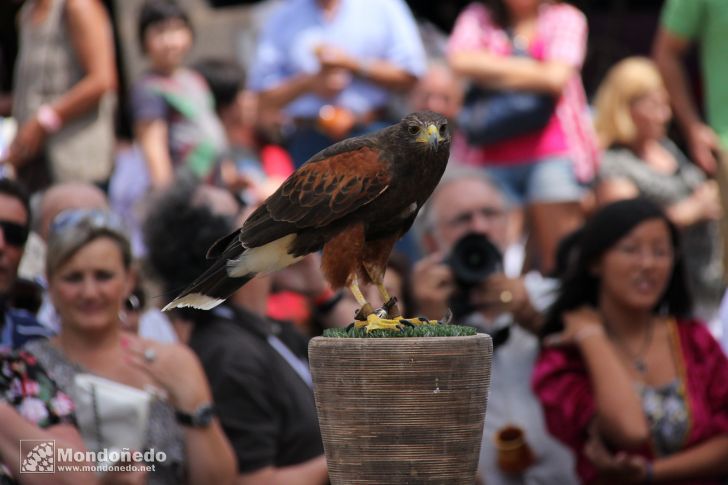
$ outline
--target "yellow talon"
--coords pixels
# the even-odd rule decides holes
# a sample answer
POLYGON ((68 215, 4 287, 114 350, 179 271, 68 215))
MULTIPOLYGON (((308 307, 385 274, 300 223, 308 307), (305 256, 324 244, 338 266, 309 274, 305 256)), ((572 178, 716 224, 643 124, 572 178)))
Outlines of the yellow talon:
POLYGON ((394 319, 395 321, 407 323, 413 326, 432 325, 438 325, 440 322, 436 320, 432 320, 424 321, 417 318, 406 318, 399 316, 394 319))
POLYGON ((403 324, 398 321, 400 320, 393 320, 381 318, 374 314, 369 314, 366 321, 367 322, 358 320, 354 322, 355 328, 366 328, 367 332, 380 329, 385 330, 394 330, 399 331, 403 328, 403 324))

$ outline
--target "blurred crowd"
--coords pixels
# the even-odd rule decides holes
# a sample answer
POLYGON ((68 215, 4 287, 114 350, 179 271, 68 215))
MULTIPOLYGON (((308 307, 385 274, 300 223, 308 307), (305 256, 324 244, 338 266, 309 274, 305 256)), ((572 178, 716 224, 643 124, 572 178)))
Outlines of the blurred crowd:
MULTIPOLYGON (((665 0, 651 57, 629 56, 609 68, 592 100, 586 96, 581 73, 590 43, 585 15, 572 4, 555 0, 481 0, 464 7, 450 33, 419 23, 403 0, 288 0, 277 3, 263 20, 252 57, 243 64, 220 56, 186 62, 195 40, 194 19, 174 0, 146 0, 137 13, 137 40, 147 67, 126 93, 119 93, 114 27, 101 0, 24 0, 17 16, 18 44, 12 95, 0 102, 0 483, 209 483, 326 485, 328 476, 307 361, 307 341, 325 329, 350 325, 359 306, 349 293, 327 285, 316 253, 280 272, 255 278, 214 310, 159 310, 208 267, 207 248, 234 230, 306 160, 332 143, 387 127, 411 111, 432 110, 447 117, 453 139, 448 170, 388 263, 384 284, 406 315, 458 321, 491 335, 495 350, 477 483, 485 484, 653 483, 718 484, 728 480, 728 305, 724 303, 728 262, 728 58, 722 50, 728 25, 728 3, 714 0, 665 0), (51 440, 75 450, 127 449, 164 451, 166 459, 153 470, 21 475, 21 439, 51 440), (693 47, 700 53, 702 82, 695 86, 683 62, 693 47), (115 122, 119 108, 131 112, 134 139, 118 137, 115 122), (521 451, 516 460, 506 457, 515 431, 521 451)), ((382 305, 376 288, 368 288, 367 300, 382 305)))

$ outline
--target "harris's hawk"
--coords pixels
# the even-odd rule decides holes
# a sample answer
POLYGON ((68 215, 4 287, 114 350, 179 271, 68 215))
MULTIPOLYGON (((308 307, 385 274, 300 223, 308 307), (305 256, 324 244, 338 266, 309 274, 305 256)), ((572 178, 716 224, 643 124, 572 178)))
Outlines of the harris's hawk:
POLYGON ((397 124, 370 134, 341 141, 316 154, 290 176, 244 223, 240 229, 216 242, 208 251, 207 258, 215 260, 210 267, 163 310, 186 306, 209 310, 221 303, 236 290, 258 274, 276 271, 294 263, 310 252, 323 250, 322 271, 333 289, 348 287, 362 308, 358 314, 366 318, 367 329, 396 327, 401 319, 395 300, 390 299, 382 283, 389 255, 396 241, 411 227, 418 212, 441 179, 449 159, 450 139, 446 118, 433 112, 417 112, 408 115, 397 124), (384 320, 376 314, 361 292, 359 283, 377 285, 391 320, 384 320))

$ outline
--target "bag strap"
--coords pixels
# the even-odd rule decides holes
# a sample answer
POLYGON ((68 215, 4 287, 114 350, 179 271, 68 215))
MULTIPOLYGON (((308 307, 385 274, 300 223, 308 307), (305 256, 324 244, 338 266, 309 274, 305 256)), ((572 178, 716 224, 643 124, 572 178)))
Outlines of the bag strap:
POLYGON ((104 449, 103 442, 104 444, 102 433, 101 424, 101 420, 98 409, 98 403, 96 389, 96 385, 91 382, 91 390, 92 408, 94 415, 94 419, 95 431, 98 449, 104 449))
POLYGON ((302 359, 298 357, 277 337, 273 335, 268 335, 267 340, 270 346, 283 357, 283 358, 307 385, 311 389, 313 386, 312 377, 307 363, 302 359))

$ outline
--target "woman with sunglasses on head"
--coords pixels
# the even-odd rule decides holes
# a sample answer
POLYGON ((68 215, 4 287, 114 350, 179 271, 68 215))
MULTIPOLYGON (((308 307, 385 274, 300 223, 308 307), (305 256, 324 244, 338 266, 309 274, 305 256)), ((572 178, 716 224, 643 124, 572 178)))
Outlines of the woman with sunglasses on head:
POLYGON ((677 229, 659 207, 645 199, 627 199, 601 208, 585 225, 573 252, 575 259, 563 278, 560 293, 548 314, 543 332, 545 346, 534 370, 534 388, 543 405, 549 430, 577 454, 577 470, 583 483, 646 483, 717 484, 728 475, 728 360, 703 323, 690 318, 691 301, 686 282, 677 229))
POLYGON ((122 332, 119 316, 134 284, 129 243, 118 222, 110 212, 75 210, 59 214, 52 224, 48 242, 46 265, 49 295, 61 319, 61 332, 53 339, 31 343, 27 347, 49 371, 62 390, 72 391, 77 373, 88 373, 138 389, 156 388, 168 401, 152 400, 143 448, 163 451, 168 458, 147 475, 148 483, 226 483, 232 480, 235 467, 232 452, 211 409, 211 394, 201 366, 192 352, 184 346, 159 344, 122 332))

